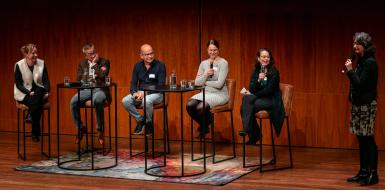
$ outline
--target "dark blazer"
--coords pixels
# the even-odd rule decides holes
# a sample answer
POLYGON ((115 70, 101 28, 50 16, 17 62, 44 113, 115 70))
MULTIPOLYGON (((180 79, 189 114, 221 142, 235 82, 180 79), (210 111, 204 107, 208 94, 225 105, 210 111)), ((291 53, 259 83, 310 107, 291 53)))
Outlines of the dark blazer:
POLYGON ((258 98, 265 97, 272 98, 273 104, 273 109, 269 110, 267 110, 271 119, 272 122, 275 128, 277 136, 280 134, 284 119, 284 115, 285 116, 283 103, 281 95, 280 86, 280 76, 278 70, 273 66, 271 70, 271 73, 267 75, 267 84, 263 87, 260 82, 257 81, 259 73, 259 70, 255 69, 252 76, 249 86, 249 91, 258 98))
POLYGON ((378 69, 375 57, 372 55, 365 55, 359 58, 357 67, 355 71, 351 70, 346 73, 349 78, 350 82, 350 89, 349 98, 353 105, 357 105, 357 106, 371 103, 372 101, 376 99, 377 95, 377 87, 378 73, 378 69))
MULTIPOLYGON (((100 57, 97 63, 92 68, 95 72, 95 80, 96 84, 104 84, 105 82, 105 77, 108 76, 110 68, 110 62, 108 59, 102 58, 100 57)), ((77 81, 81 81, 82 80, 84 76, 83 75, 84 72, 89 72, 89 63, 87 59, 83 59, 78 66, 77 75, 77 81)), ((105 93, 108 101, 111 101, 111 94, 109 88, 104 88, 102 89, 105 93)))

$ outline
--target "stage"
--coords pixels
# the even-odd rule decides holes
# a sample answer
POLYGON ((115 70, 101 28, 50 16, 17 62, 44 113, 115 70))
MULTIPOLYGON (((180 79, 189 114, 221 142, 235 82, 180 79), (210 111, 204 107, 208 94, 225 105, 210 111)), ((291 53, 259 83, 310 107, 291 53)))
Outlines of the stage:
MULTIPOLYGON (((1 132, 0 144, 2 152, 0 156, 0 189, 26 189, 30 190, 39 189, 106 189, 110 190, 117 189, 181 189, 185 190, 192 189, 270 189, 351 189, 359 187, 360 185, 346 182, 346 178, 355 174, 358 168, 358 154, 356 150, 314 148, 294 147, 293 152, 294 168, 285 170, 261 173, 255 171, 244 176, 224 186, 197 185, 138 180, 116 179, 112 178, 94 177, 26 172, 16 171, 17 166, 24 165, 44 159, 40 155, 40 144, 27 139, 27 161, 17 160, 17 137, 16 133, 1 132)), ((384 151, 379 151, 379 169, 380 183, 369 188, 371 189, 385 189, 384 180, 384 151)), ((278 159, 284 162, 286 158, 286 147, 277 147, 278 159)), ((221 154, 230 154, 231 150, 229 146, 223 145, 218 147, 221 154)), ((68 139, 68 146, 64 149, 70 149, 74 146, 73 142, 74 136, 63 136, 63 139, 68 139)), ((124 138, 119 138, 119 148, 127 148, 128 144, 128 139, 124 138)), ((251 146, 249 153, 257 155, 258 150, 258 146, 251 146)), ((53 155, 56 156, 56 138, 53 138, 53 155)), ((240 157, 242 148, 240 143, 237 146, 237 156, 240 157)), ((179 142, 171 142, 171 149, 179 144, 179 142)))

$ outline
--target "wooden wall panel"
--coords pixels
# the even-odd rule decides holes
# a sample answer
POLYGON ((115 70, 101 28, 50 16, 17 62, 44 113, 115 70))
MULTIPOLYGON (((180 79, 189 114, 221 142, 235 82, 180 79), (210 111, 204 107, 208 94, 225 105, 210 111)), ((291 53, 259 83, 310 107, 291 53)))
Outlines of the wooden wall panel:
MULTIPOLYGON (((52 2, 44 0, 40 1, 13 2, 0 8, 0 20, 2 24, 0 32, 0 51, 4 54, 0 58, 3 67, 0 77, 0 81, 4 81, 3 90, 0 94, 0 131, 16 131, 16 113, 13 96, 13 71, 14 63, 22 58, 19 49, 23 44, 31 42, 37 43, 40 57, 46 61, 51 82, 52 119, 52 125, 56 126, 56 84, 63 81, 64 76, 75 78, 77 65, 83 57, 81 47, 84 42, 89 41, 94 42, 100 55, 111 60, 111 77, 118 85, 118 116, 119 136, 128 137, 128 115, 121 105, 121 100, 129 91, 130 81, 133 64, 139 60, 139 47, 144 43, 152 44, 156 52, 156 57, 166 63, 167 75, 174 69, 178 79, 194 79, 199 63, 201 52, 203 60, 207 58, 206 42, 210 39, 217 39, 220 44, 220 53, 229 63, 229 77, 237 80, 234 120, 236 131, 242 128, 239 108, 243 97, 238 93, 242 87, 248 87, 249 79, 255 63, 255 55, 259 48, 266 47, 272 50, 276 63, 281 75, 281 82, 294 85, 295 90, 292 114, 290 120, 290 129, 293 145, 303 146, 343 148, 357 148, 356 138, 348 132, 349 111, 348 92, 349 81, 340 71, 351 50, 353 32, 366 31, 371 34, 377 46, 377 58, 379 65, 378 103, 379 107, 376 123, 376 138, 380 148, 385 149, 385 142, 378 140, 384 138, 384 121, 382 117, 384 104, 385 84, 382 70, 385 59, 385 14, 381 9, 385 3, 381 1, 366 2, 365 7, 359 0, 348 3, 328 1, 260 1, 244 0, 237 2, 224 2, 217 0, 202 1, 202 51, 199 53, 199 1, 190 1, 176 2, 171 0, 142 2, 94 1, 69 2, 64 1, 52 2)), ((181 133, 179 123, 180 106, 178 94, 170 94, 169 120, 171 139, 179 139, 181 133)), ((64 133, 74 134, 75 130, 69 112, 69 102, 74 91, 67 91, 60 94, 61 112, 61 125, 64 133)), ((229 127, 230 119, 227 114, 217 114, 216 119, 216 134, 220 140, 229 141, 231 136, 229 127)), ((161 136, 162 111, 155 111, 157 137, 161 136)), ((184 136, 189 138, 189 117, 184 110, 184 136)), ((285 128, 277 143, 284 145, 287 141, 285 128)), ((265 143, 270 143, 269 131, 264 127, 265 143)), ((183 96, 184 105, 193 92, 183 96)), ((238 141, 242 140, 236 135, 238 141)))

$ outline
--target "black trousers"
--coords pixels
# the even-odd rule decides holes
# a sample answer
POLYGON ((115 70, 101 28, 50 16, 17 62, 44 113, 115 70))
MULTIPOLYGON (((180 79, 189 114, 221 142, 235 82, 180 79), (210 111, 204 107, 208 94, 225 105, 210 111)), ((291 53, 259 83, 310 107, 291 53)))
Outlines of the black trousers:
POLYGON ((43 98, 45 94, 46 93, 44 88, 38 87, 37 87, 31 91, 34 91, 34 95, 33 96, 27 95, 25 97, 21 103, 25 104, 29 109, 29 113, 31 114, 32 120, 32 135, 35 136, 39 136, 40 134, 40 120, 43 109, 43 106, 46 101, 43 100, 43 98))
POLYGON ((197 122, 200 126, 198 129, 199 132, 203 133, 207 133, 209 130, 208 126, 210 125, 212 121, 212 117, 210 111, 211 108, 210 108, 209 104, 205 102, 205 109, 203 109, 203 105, 204 105, 203 101, 198 100, 194 99, 190 99, 187 103, 186 105, 186 109, 188 113, 193 120, 197 122), (203 119, 206 118, 205 123, 205 125, 203 125, 203 119))
POLYGON ((243 130, 248 133, 249 137, 249 140, 254 142, 257 141, 260 135, 260 129, 257 122, 256 121, 254 114, 262 110, 268 110, 272 109, 273 105, 273 102, 271 98, 266 97, 258 98, 255 96, 251 94, 252 95, 244 95, 242 99, 241 109, 240 109, 243 127, 243 130))
POLYGON ((378 151, 377 146, 375 142, 374 136, 357 136, 359 144, 360 167, 360 169, 365 169, 368 171, 377 171, 378 159, 378 151))

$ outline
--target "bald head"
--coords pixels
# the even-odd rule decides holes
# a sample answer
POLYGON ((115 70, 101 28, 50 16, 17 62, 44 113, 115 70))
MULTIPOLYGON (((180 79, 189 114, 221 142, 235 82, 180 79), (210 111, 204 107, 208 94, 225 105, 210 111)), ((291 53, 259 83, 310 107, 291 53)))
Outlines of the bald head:
POLYGON ((143 61, 147 64, 150 64, 154 59, 154 52, 152 47, 150 46, 152 45, 147 44, 143 44, 140 48, 140 56, 143 61))
POLYGON ((147 44, 143 44, 140 48, 140 53, 143 54, 141 53, 146 52, 153 51, 153 47, 152 49, 151 45, 147 44))

